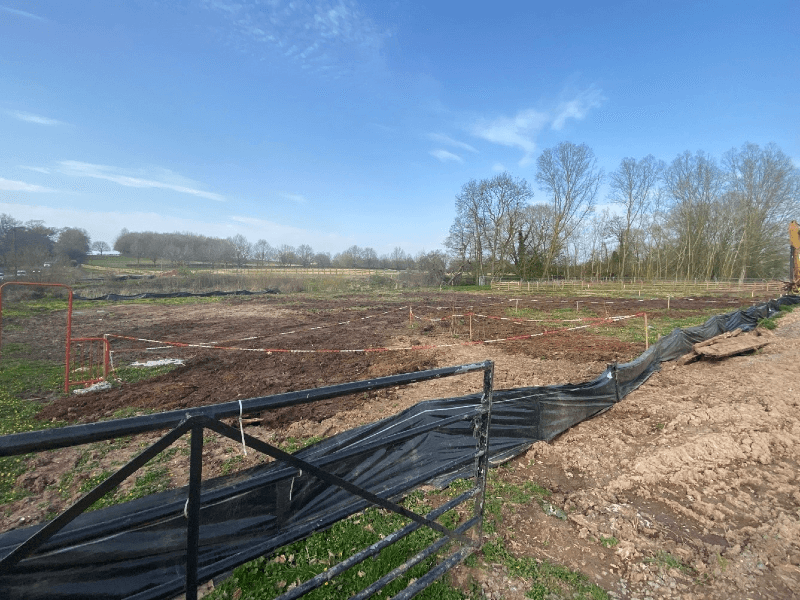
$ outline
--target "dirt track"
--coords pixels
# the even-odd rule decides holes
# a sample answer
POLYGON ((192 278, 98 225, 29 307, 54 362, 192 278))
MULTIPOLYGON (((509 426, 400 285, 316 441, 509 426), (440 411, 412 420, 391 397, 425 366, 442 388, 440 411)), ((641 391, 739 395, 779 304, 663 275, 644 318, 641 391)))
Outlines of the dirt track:
POLYGON ((800 409, 797 365, 800 361, 800 312, 783 317, 772 343, 755 355, 730 358, 719 362, 701 362, 679 367, 671 363, 608 412, 571 429, 551 443, 538 443, 524 456, 514 460, 506 477, 510 480, 534 479, 556 491, 557 501, 569 514, 567 523, 546 516, 535 505, 507 515, 506 542, 513 552, 563 564, 591 575, 598 584, 624 598, 670 597, 681 598, 796 598, 800 596, 800 490, 798 463, 800 444, 800 409), (619 540, 612 548, 603 547, 600 538, 619 540), (683 564, 672 568, 668 554, 683 564))
MULTIPOLYGON (((539 506, 507 507, 502 534, 510 551, 576 568, 619 597, 791 598, 800 585, 800 501, 797 454, 800 443, 800 409, 795 395, 800 349, 800 311, 784 318, 772 343, 755 355, 677 367, 669 363, 644 386, 603 415, 582 424, 548 444, 542 442, 501 470, 503 479, 536 481, 554 490, 553 503, 568 511, 568 521, 545 516, 539 506), (667 556, 682 562, 679 568, 671 567, 667 556)), ((256 353, 200 349, 144 351, 154 343, 113 340, 116 361, 177 355, 190 359, 185 367, 153 380, 79 398, 58 399, 41 413, 45 419, 94 420, 125 406, 164 410, 421 369, 491 359, 496 361, 496 387, 501 388, 583 381, 596 376, 609 362, 630 360, 644 348, 609 337, 573 332, 494 344, 468 345, 468 321, 437 320, 467 310, 502 316, 509 300, 466 295, 459 297, 413 299, 414 329, 410 328, 407 304, 361 299, 297 302, 274 298, 179 307, 123 303, 76 315, 76 335, 111 333, 139 338, 257 348, 345 349, 442 345, 430 350, 323 354, 256 353)), ((479 381, 450 379, 326 404, 313 409, 264 415, 251 433, 277 442, 293 437, 327 436, 398 411, 422 399, 479 390, 479 381)), ((64 503, 35 477, 25 476, 20 485, 36 488, 39 498, 10 505, 2 524, 4 530, 24 516, 27 524, 42 517, 35 507, 57 508, 64 503)), ((535 332, 537 325, 476 318, 472 338, 491 339, 535 332)), ((470 573, 498 597, 522 598, 524 588, 498 574, 470 573)), ((662 301, 626 301, 601 308, 615 314, 663 310, 662 301)), ((38 319, 27 331, 28 338, 51 339, 58 316, 38 319)), ((205 472, 211 477, 231 450, 223 444, 208 444, 208 451, 218 464, 205 472)), ((551 310, 575 300, 544 300, 536 307, 551 310)), ((734 308, 729 301, 716 299, 720 314, 734 308)), ((63 454, 62 465, 74 463, 77 458, 63 454)), ((709 308, 698 298, 686 306, 709 308)))

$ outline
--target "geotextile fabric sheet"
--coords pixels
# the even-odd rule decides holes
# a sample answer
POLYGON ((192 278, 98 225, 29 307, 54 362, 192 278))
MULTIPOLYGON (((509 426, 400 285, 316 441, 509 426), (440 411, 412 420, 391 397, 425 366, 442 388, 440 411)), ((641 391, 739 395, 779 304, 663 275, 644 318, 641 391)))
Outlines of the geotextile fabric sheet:
MULTIPOLYGON (((81 515, 8 573, 0 575, 0 598, 170 598, 182 592, 185 574, 186 519, 183 513, 188 489, 180 488, 81 515)), ((274 462, 231 475, 203 481, 199 553, 201 582, 227 572, 239 564, 306 537, 366 507, 367 502, 296 469, 274 462)), ((476 445, 471 419, 450 423, 442 428, 386 445, 374 444, 392 435, 473 411, 480 406, 481 394, 424 401, 395 416, 339 434, 299 452, 295 455, 377 494, 396 499, 426 481, 441 485, 472 473, 476 445)), ((674 360, 691 350, 693 344, 737 328, 752 330, 760 320, 778 313, 782 305, 800 304, 800 296, 785 296, 748 309, 715 316, 698 327, 674 330, 630 363, 611 365, 595 379, 581 384, 494 390, 490 434, 490 456, 495 464, 523 452, 535 441, 549 440, 578 423, 605 410, 644 383, 663 361, 674 360)), ((9 531, 0 535, 0 556, 5 556, 42 525, 9 531)))

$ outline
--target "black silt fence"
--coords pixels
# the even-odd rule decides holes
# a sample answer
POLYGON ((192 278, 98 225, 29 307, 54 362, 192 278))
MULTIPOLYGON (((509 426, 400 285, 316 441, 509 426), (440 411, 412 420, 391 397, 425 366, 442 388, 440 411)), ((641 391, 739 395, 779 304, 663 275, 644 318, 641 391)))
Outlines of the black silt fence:
MULTIPOLYGON (((82 515, 11 571, 0 575, 0 587, 8 598, 64 598, 127 597, 147 590, 177 577, 185 546, 176 533, 182 524, 186 490, 174 490, 82 515)), ((366 489, 379 490, 389 499, 425 481, 442 485, 472 472, 473 466, 462 461, 464 455, 475 451, 474 425, 454 418, 466 410, 478 409, 481 393, 423 402, 383 421, 349 430, 299 452, 296 456, 366 489), (376 446, 377 439, 392 442, 384 446, 376 446), (432 423, 445 426, 430 430, 432 423)), ((367 501, 326 485, 305 472, 299 477, 296 469, 274 463, 203 482, 203 535, 200 551, 200 580, 209 578, 205 565, 247 555, 255 557, 302 538, 368 506, 367 501)), ((746 309, 712 317, 700 326, 674 330, 630 363, 611 365, 595 379, 581 384, 494 390, 490 424, 489 459, 498 462, 519 454, 536 441, 549 440, 578 423, 607 409, 644 383, 663 361, 674 360, 690 350, 693 344, 737 328, 752 330, 761 319, 775 315, 782 306, 800 304, 800 296, 786 296, 746 309)), ((9 448, 23 448, 17 453, 44 449, 35 435, 70 437, 72 428, 0 437, 0 455, 10 455, 9 448)), ((43 525, 6 532, 0 536, 0 556, 6 556, 43 525)), ((239 404, 234 402, 194 410, 213 418, 239 415, 239 404)), ((79 426, 100 431, 113 422, 79 426)), ((155 430, 157 421, 172 417, 148 415, 155 430)), ((278 407, 292 394, 273 397, 278 407)), ((246 410, 250 403, 263 399, 243 400, 246 410)))

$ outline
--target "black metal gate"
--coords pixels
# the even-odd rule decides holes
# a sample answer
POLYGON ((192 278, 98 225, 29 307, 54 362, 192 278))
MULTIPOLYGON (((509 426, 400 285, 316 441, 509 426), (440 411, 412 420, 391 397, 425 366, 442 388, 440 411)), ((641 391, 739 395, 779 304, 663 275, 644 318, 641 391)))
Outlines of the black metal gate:
MULTIPOLYGON (((135 434, 166 429, 170 431, 56 517, 0 558, 0 579, 25 571, 25 564, 59 532, 105 495, 184 435, 190 434, 190 469, 185 504, 178 508, 186 518, 185 554, 174 567, 184 571, 183 575, 159 582, 129 597, 139 599, 170 598, 184 590, 188 599, 197 598, 197 585, 244 563, 271 552, 278 547, 310 535, 313 530, 291 532, 242 552, 199 566, 201 535, 201 507, 217 501, 226 494, 241 493, 241 489, 201 492, 204 431, 208 429, 282 462, 299 475, 306 473, 330 486, 334 486, 360 498, 360 502, 318 521, 319 530, 371 504, 410 518, 410 524, 282 595, 281 600, 296 598, 324 584, 346 570, 421 527, 427 527, 441 534, 437 541, 353 597, 368 598, 420 562, 435 554, 452 542, 456 548, 425 575, 412 583, 394 598, 411 598, 480 547, 488 460, 489 427, 493 392, 493 362, 486 362, 424 371, 177 411, 0 437, 0 457, 80 445, 135 434), (361 450, 387 447, 462 421, 469 421, 475 441, 473 449, 424 474, 409 473, 403 484, 375 493, 327 470, 329 462, 323 457, 313 462, 301 459, 224 423, 220 419, 344 396, 364 391, 381 389, 483 370, 483 389, 480 402, 450 416, 377 439, 361 446, 361 450), (425 516, 409 511, 394 500, 435 476, 462 469, 470 463, 475 483, 471 489, 425 516), (456 529, 450 529, 435 521, 439 516, 471 498, 475 501, 472 517, 456 529)), ((128 529, 142 526, 159 516, 151 510, 147 515, 122 519, 128 529)), ((161 517, 175 511, 174 507, 163 507, 161 517)), ((100 527, 97 534, 109 535, 100 527)))

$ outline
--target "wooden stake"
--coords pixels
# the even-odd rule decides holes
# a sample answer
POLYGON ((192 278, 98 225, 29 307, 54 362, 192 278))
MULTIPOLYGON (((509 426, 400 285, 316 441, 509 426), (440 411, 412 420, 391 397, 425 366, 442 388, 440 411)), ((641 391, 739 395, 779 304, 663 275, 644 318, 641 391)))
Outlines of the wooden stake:
POLYGON ((413 319, 412 308, 413 307, 409 306, 409 323, 410 327, 413 327, 413 319))
POLYGON ((650 348, 649 347, 649 341, 648 322, 648 318, 646 312, 644 316, 645 340, 646 338, 646 349, 650 348))
POLYGON ((470 312, 469 319, 469 340, 472 341, 472 315, 470 312))
POLYGON ((669 311, 670 305, 670 298, 668 295, 667 300, 667 308, 669 311))

